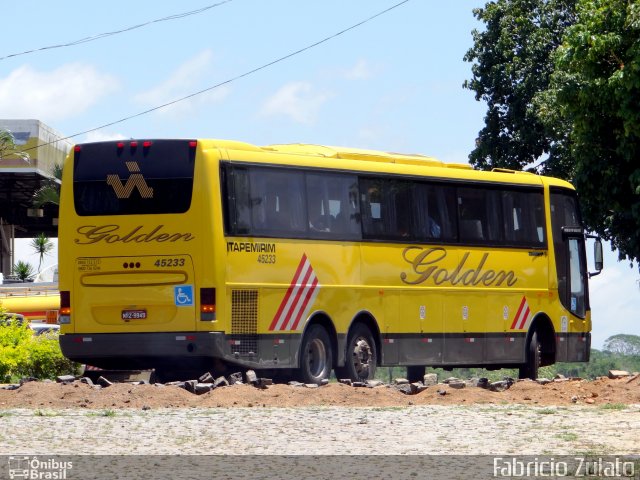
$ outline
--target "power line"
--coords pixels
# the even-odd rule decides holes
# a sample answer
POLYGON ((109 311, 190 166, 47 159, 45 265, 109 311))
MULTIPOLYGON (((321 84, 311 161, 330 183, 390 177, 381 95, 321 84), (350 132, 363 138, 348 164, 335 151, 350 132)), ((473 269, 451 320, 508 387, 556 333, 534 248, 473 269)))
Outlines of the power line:
POLYGON ((127 121, 170 106, 231 83, 274 65, 320 45, 361 26, 397 8, 411 0, 404 0, 357 23, 334 34, 260 66, 241 74, 206 88, 174 100, 148 109, 96 127, 70 135, 66 137, 21 151, 25 152, 40 147, 66 140, 89 133, 127 121))
POLYGON ((67 43, 53 45, 11 54, 1 57, 0 56, 0 61, 10 58, 25 55, 36 52, 53 49, 74 46, 127 32, 147 26, 156 23, 180 19, 190 16, 202 13, 210 9, 220 6, 234 0, 223 0, 221 2, 203 7, 192 11, 180 13, 149 21, 119 30, 110 32, 103 33, 87 37, 67 43))

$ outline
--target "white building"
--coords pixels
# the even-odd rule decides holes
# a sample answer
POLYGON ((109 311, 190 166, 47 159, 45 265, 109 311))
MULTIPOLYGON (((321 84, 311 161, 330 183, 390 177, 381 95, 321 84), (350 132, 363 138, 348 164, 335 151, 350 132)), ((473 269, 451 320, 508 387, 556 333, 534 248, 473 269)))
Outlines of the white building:
POLYGON ((58 205, 48 204, 36 209, 33 203, 34 194, 43 186, 60 182, 52 176, 55 164, 62 164, 72 144, 60 134, 40 121, 36 120, 0 119, 0 129, 7 130, 12 133, 19 151, 29 155, 26 160, 9 152, 2 152, 0 162, 0 272, 6 275, 10 274, 14 260, 14 238, 31 238, 43 233, 51 238, 57 237, 58 205))

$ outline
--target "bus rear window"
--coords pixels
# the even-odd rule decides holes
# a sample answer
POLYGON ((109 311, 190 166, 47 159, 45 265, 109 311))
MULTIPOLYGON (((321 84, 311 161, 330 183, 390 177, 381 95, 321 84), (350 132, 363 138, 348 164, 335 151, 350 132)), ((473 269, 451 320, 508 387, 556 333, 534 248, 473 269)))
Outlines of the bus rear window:
POLYGON ((74 165, 74 205, 79 216, 184 213, 189 209, 192 196, 196 143, 192 140, 155 140, 144 142, 128 141, 118 142, 114 141, 83 144, 76 147, 74 165))

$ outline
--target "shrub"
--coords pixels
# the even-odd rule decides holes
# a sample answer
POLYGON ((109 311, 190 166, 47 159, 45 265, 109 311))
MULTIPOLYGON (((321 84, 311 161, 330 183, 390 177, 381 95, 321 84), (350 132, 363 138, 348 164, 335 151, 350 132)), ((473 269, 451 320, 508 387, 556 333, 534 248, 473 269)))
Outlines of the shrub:
POLYGON ((34 335, 26 323, 12 322, 6 321, 2 312, 0 312, 0 382, 10 382, 28 376, 41 379, 52 378, 64 374, 76 374, 79 365, 63 357, 56 334, 34 335))

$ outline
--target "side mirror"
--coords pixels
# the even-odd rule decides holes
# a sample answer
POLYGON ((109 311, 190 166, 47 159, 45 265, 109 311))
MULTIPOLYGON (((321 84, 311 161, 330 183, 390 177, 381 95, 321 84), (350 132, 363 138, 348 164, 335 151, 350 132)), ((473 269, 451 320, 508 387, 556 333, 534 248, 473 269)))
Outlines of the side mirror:
POLYGON ((597 272, 588 272, 589 278, 598 275, 602 272, 603 268, 603 251, 602 242, 600 238, 596 236, 592 235, 587 235, 587 238, 595 238, 594 249, 594 265, 597 272))
POLYGON ((603 249, 601 239, 597 238, 594 244, 594 264, 597 271, 600 272, 603 270, 603 249))

